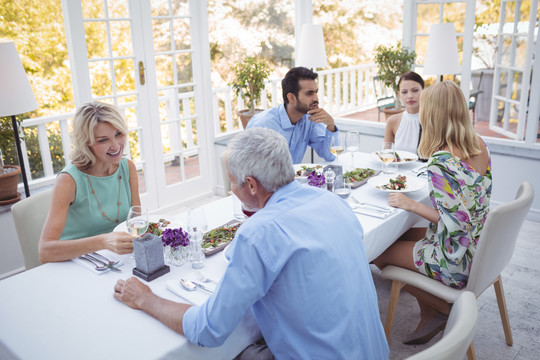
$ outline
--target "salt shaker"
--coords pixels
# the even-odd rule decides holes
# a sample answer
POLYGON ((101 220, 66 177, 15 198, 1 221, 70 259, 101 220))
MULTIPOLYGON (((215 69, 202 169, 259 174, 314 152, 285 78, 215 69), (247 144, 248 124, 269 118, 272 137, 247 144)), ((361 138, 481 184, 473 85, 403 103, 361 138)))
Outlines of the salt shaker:
POLYGON ((326 182, 327 186, 327 190, 333 192, 334 190, 335 179, 336 175, 334 171, 330 168, 326 171, 325 171, 323 175, 324 175, 326 182))

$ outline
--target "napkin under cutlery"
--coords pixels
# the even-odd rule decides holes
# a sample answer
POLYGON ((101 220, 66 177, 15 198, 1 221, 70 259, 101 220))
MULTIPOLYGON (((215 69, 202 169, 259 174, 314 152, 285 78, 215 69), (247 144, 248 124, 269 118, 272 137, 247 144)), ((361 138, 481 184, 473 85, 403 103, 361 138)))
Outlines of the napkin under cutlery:
MULTIPOLYGON (((81 266, 95 274, 100 275, 108 272, 112 270, 108 268, 100 271, 96 270, 96 266, 90 262, 82 259, 77 258, 71 259, 71 261, 81 266)), ((113 266, 117 268, 124 264, 121 257, 111 252, 99 251, 97 253, 103 256, 111 261, 117 261, 119 262, 113 266)), ((99 262, 93 261, 97 263, 99 262)))
MULTIPOLYGON (((176 279, 174 280, 170 280, 166 282, 167 289, 184 300, 190 304, 195 305, 201 305, 207 300, 211 293, 202 289, 197 288, 197 289, 193 291, 189 291, 182 287, 180 283, 180 279, 176 279)), ((212 284, 205 283, 204 286, 209 289, 214 289, 212 284)))
POLYGON ((393 215, 396 211, 395 209, 389 207, 377 206, 376 207, 368 204, 352 204, 351 207, 355 213, 384 219, 388 217, 393 215))

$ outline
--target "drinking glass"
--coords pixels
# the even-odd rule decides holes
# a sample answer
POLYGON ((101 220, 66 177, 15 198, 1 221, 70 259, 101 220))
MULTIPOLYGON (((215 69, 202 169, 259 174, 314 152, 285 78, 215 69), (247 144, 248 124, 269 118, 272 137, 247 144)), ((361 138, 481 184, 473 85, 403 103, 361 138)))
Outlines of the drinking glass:
POLYGON ((205 266, 204 260, 205 256, 202 250, 202 246, 203 236, 206 231, 208 227, 204 210, 200 208, 188 210, 187 221, 187 228, 190 236, 191 256, 192 268, 199 269, 205 266))
POLYGON ((395 158, 394 144, 391 142, 384 142, 381 149, 380 156, 381 161, 382 159, 383 165, 383 173, 387 174, 389 173, 388 168, 389 163, 393 162, 395 158))
POLYGON ((355 131, 348 131, 346 137, 346 147, 347 151, 351 153, 351 165, 353 169, 355 168, 354 163, 354 153, 359 151, 360 140, 360 136, 359 132, 355 131))
POLYGON ((132 206, 129 210, 126 222, 129 233, 134 236, 141 236, 145 234, 148 228, 149 223, 148 212, 147 210, 142 208, 142 206, 132 206))
POLYGON ((330 150, 336 157, 336 164, 339 164, 339 155, 345 150, 344 143, 341 136, 338 135, 333 137, 332 138, 330 150))
POLYGON ((346 199, 350 196, 351 192, 351 183, 349 179, 345 177, 343 177, 343 181, 339 182, 336 183, 336 186, 334 190, 334 193, 340 196, 341 198, 346 199))

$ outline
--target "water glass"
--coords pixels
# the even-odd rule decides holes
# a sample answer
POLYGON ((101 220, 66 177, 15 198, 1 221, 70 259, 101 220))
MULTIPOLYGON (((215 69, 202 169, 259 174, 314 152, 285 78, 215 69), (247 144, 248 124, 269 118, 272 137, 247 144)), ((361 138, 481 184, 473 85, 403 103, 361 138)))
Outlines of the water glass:
POLYGON ((343 181, 336 183, 334 191, 334 193, 340 196, 341 198, 346 199, 350 196, 351 192, 351 184, 350 180, 346 177, 345 178, 344 176, 343 181))

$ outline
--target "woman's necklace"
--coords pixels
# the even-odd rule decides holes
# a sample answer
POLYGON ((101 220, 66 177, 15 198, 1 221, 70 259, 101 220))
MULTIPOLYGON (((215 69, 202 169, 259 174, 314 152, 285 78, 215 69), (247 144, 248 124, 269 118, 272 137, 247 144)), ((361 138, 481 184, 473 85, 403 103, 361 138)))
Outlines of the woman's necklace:
POLYGON ((94 197, 95 198, 102 216, 106 219, 110 221, 115 223, 119 223, 119 215, 121 202, 120 201, 121 185, 121 181, 122 177, 120 173, 118 179, 119 184, 118 185, 119 188, 118 193, 118 199, 117 204, 118 208, 116 218, 112 219, 109 217, 107 215, 103 210, 101 205, 96 195, 93 187, 88 174, 86 174, 91 190, 91 192, 94 197))

